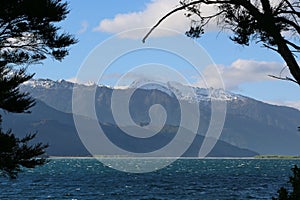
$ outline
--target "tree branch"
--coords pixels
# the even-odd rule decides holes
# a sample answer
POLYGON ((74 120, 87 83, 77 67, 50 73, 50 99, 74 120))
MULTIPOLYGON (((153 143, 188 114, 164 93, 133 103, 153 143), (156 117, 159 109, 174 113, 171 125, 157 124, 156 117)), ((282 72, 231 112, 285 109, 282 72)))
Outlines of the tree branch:
POLYGON ((300 46, 297 45, 287 40, 285 40, 287 44, 291 46, 298 51, 300 50, 300 46))
MULTIPOLYGON (((300 12, 294 11, 282 10, 278 10, 280 11, 276 12, 276 14, 286 14, 297 15, 295 16, 300 17, 300 12)), ((296 20, 294 17, 293 18, 296 20)))
POLYGON ((284 0, 288 6, 293 12, 297 13, 298 12, 294 9, 295 5, 292 5, 288 0, 284 0))
POLYGON ((277 49, 266 44, 263 44, 263 46, 267 48, 277 52, 278 54, 278 49, 277 49))
POLYGON ((286 81, 290 81, 298 84, 299 83, 295 80, 289 77, 280 77, 272 75, 267 75, 270 77, 277 79, 286 81))
POLYGON ((285 23, 293 27, 298 33, 299 35, 300 33, 300 28, 298 24, 283 17, 275 17, 277 18, 273 18, 278 22, 285 23))
POLYGON ((169 12, 160 19, 150 30, 144 37, 142 40, 142 41, 144 44, 146 40, 153 31, 167 18, 171 15, 181 10, 183 10, 190 6, 202 3, 207 4, 211 4, 224 3, 228 3, 233 2, 229 0, 227 1, 218 0, 214 1, 200 0, 196 1, 194 1, 187 4, 185 4, 177 8, 176 8, 169 12))
MULTIPOLYGON (((300 35, 300 29, 297 16, 299 16, 300 3, 299 0, 295 3, 290 3, 289 0, 281 0, 279 3, 277 8, 273 8, 270 4, 270 0, 258 0, 254 1, 248 0, 199 0, 195 1, 189 0, 185 0, 182 5, 172 10, 162 17, 150 30, 141 41, 144 43, 151 33, 167 18, 171 15, 181 10, 187 10, 199 16, 202 21, 200 21, 196 28, 203 28, 210 19, 218 16, 218 12, 220 15, 223 13, 218 11, 217 15, 205 16, 201 16, 200 9, 197 5, 217 5, 221 9, 228 9, 228 12, 225 10, 226 15, 224 16, 228 21, 228 22, 224 20, 224 24, 228 23, 231 27, 234 33, 241 37, 241 44, 246 43, 253 34, 263 42, 263 46, 279 53, 286 63, 294 79, 287 77, 283 78, 278 76, 278 78, 295 82, 300 85, 300 69, 293 52, 290 48, 294 48, 298 53, 300 50, 300 46, 292 42, 285 39, 282 32, 287 31, 294 31, 300 35), (239 9, 245 10, 245 13, 236 13, 238 8, 239 9), (281 14, 275 13, 277 11, 283 12, 281 14), (223 8, 218 5, 224 5, 224 8, 223 8), (252 2, 257 2, 257 5, 256 5, 252 2), (233 18, 237 15, 236 20, 233 18), (283 14, 285 10, 286 14, 283 14)), ((194 30, 198 32, 198 29, 194 30)))

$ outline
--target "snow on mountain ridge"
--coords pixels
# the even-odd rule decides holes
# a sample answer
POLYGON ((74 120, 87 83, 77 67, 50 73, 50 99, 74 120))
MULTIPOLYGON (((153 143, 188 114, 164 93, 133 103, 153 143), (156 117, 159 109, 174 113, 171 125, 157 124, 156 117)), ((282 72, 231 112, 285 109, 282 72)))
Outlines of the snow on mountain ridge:
POLYGON ((62 88, 73 89, 73 87, 75 84, 88 86, 92 86, 97 85, 93 82, 88 82, 83 84, 75 83, 62 79, 55 81, 54 81, 50 79, 33 79, 28 81, 27 81, 23 83, 23 85, 28 86, 34 88, 38 88, 38 87, 47 89, 54 88, 62 88))
POLYGON ((174 96, 173 92, 170 89, 167 84, 160 82, 154 82, 150 80, 149 80, 141 79, 143 80, 139 80, 132 82, 129 86, 129 88, 133 89, 140 88, 138 89, 151 90, 158 90, 162 92, 167 94, 172 97, 173 96, 174 96))
POLYGON ((201 88, 193 86, 185 85, 182 84, 177 82, 169 82, 168 85, 170 89, 176 90, 178 94, 181 94, 181 98, 185 100, 192 101, 198 101, 217 100, 230 101, 240 99, 241 97, 240 95, 234 94, 230 92, 228 92, 222 89, 206 88, 201 88))
POLYGON ((56 82, 49 79, 36 79, 38 80, 32 79, 34 80, 29 80, 23 83, 24 86, 28 86, 33 88, 42 87, 48 89, 53 87, 54 85, 55 87, 55 83, 61 83, 58 81, 56 82))
MULTIPOLYGON (((244 98, 242 96, 226 91, 222 89, 206 88, 201 88, 193 86, 185 85, 178 82, 156 83, 144 81, 142 82, 136 81, 138 82, 133 82, 130 86, 114 87, 102 85, 97 85, 99 87, 105 87, 113 89, 120 89, 125 90, 129 88, 134 89, 138 88, 146 90, 158 90, 168 95, 173 97, 175 94, 179 99, 192 102, 195 101, 207 101, 212 99, 215 100, 231 101, 240 99, 244 98)), ((96 85, 94 82, 89 82, 85 84, 73 83, 62 79, 57 81, 55 81, 48 79, 35 79, 27 81, 22 85, 33 88, 56 89, 62 88, 65 89, 73 89, 74 85, 83 85, 89 87, 96 85)))

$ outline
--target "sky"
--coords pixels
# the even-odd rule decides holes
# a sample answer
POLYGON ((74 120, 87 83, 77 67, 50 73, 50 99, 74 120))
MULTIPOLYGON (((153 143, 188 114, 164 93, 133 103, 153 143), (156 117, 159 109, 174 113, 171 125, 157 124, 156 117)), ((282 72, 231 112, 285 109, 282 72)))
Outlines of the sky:
MULTIPOLYGON (((143 45, 142 39, 146 32, 167 12, 178 5, 179 0, 116 0, 112 1, 102 0, 73 0, 69 2, 70 12, 65 20, 58 24, 63 30, 75 35, 79 42, 71 47, 69 54, 61 63, 48 58, 42 65, 29 66, 29 71, 36 74, 34 78, 40 78, 56 80, 63 79, 71 81, 78 81, 78 75, 88 62, 93 68, 88 68, 89 76, 99 77, 100 70, 96 68, 103 63, 109 63, 109 67, 105 67, 105 72, 98 84, 114 85, 131 70, 138 66, 143 66, 144 73, 155 73, 165 77, 164 72, 152 70, 166 66, 175 70, 184 77, 193 85, 201 87, 201 79, 189 62, 184 58, 194 55, 191 59, 200 58, 200 53, 214 63, 223 82, 226 90, 254 98, 258 100, 275 104, 291 106, 300 109, 300 90, 299 86, 291 82, 276 80, 267 75, 279 75, 283 69, 283 74, 288 76, 288 70, 284 68, 284 63, 280 56, 270 50, 261 47, 261 44, 251 43, 249 47, 243 47, 233 43, 229 38, 230 31, 220 31, 214 22, 208 25, 205 35, 195 41, 183 35, 188 29, 190 22, 182 12, 173 15, 163 22, 159 28, 165 28, 169 31, 162 31, 158 28, 143 45), (169 40, 174 44, 174 48, 179 45, 184 46, 184 56, 175 54, 168 50, 155 50, 146 48, 151 42, 169 40), (124 54, 116 55, 123 45, 133 46, 141 49, 124 54), (152 68, 153 63, 157 66, 152 68), (199 49, 194 51, 194 47, 199 49)), ((209 72, 212 68, 206 65, 201 73, 204 78, 213 88, 215 77, 209 72)), ((210 13, 212 8, 204 8, 205 12, 210 13)), ((142 73, 136 74, 136 76, 143 76, 142 73)), ((131 75, 131 81, 135 77, 131 75)))

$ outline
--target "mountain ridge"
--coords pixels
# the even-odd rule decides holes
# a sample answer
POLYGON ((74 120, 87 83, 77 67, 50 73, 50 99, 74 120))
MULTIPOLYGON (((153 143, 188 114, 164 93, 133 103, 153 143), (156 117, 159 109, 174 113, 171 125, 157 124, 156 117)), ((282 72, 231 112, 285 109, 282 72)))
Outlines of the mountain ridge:
MULTIPOLYGON (((3 128, 7 130, 11 128, 18 137, 23 137, 29 133, 38 132, 37 136, 33 142, 39 142, 48 143, 49 147, 46 151, 48 156, 91 156, 91 154, 85 147, 77 133, 72 114, 63 112, 56 110, 39 100, 37 100, 36 105, 32 110, 32 114, 3 114, 3 128)), ((249 156, 251 157, 257 155, 257 153, 246 149, 242 149, 234 146, 222 141, 218 141, 215 148, 207 155, 211 157, 218 157, 222 156, 227 157, 240 157, 249 156)), ((112 141, 117 142, 116 145, 122 145, 130 151, 137 151, 141 148, 133 141, 124 141, 124 139, 119 137, 121 133, 117 126, 110 124, 101 124, 102 128, 108 131, 112 138, 112 141)), ((196 157, 201 144, 203 140, 203 136, 198 135, 195 140, 183 155, 185 157, 196 157)), ((168 140, 170 135, 174 133, 171 131, 172 127, 168 127, 164 131, 165 136, 163 140, 168 140)), ((143 146, 143 149, 149 151, 153 148, 151 144, 147 146, 143 146)), ((100 152, 95 155, 104 155, 100 152)), ((187 131, 186 131, 186 134, 193 134, 187 131)), ((110 155, 116 155, 112 151, 110 155)))
MULTIPOLYGON (((299 124, 298 119, 300 119, 300 111, 294 108, 287 107, 268 104, 254 99, 224 91, 213 89, 210 90, 219 92, 209 92, 217 97, 220 94, 220 100, 226 101, 227 109, 225 123, 220 139, 225 142, 238 147, 248 149, 263 154, 275 154, 298 155, 300 151, 298 143, 300 140, 300 135, 297 129, 299 124)), ((150 119, 148 113, 151 106, 158 103, 162 105, 166 110, 168 115, 167 122, 168 125, 177 126, 180 121, 180 110, 178 101, 175 97, 165 93, 152 87, 153 88, 140 88, 135 91, 130 102, 130 113, 134 122, 138 124, 148 124, 150 119)), ((21 90, 31 93, 34 98, 38 99, 55 108, 66 113, 72 113, 72 90, 75 84, 62 80, 58 81, 44 80, 34 80, 33 82, 22 85, 21 90)), ((114 118, 110 110, 111 102, 111 95, 115 89, 101 85, 90 84, 88 85, 78 85, 82 88, 95 89, 95 106, 96 114, 101 123, 115 124, 114 118)), ((208 96, 209 91, 198 87, 196 91, 200 108, 200 117, 198 134, 204 136, 207 129, 211 115, 211 96, 208 96)), ((128 92, 135 89, 132 88, 116 89, 122 92, 128 92)), ((192 103, 191 99, 184 97, 180 100, 192 103)), ((174 85, 174 83, 164 87, 166 88, 174 85)))

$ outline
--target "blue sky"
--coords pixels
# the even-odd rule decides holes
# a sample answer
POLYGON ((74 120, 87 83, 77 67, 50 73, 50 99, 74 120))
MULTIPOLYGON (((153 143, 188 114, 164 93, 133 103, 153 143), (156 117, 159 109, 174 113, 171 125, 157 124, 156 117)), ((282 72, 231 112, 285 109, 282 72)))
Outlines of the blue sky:
MULTIPOLYGON (((135 28, 142 28, 151 26, 170 9, 174 8, 177 4, 178 0, 118 0, 110 1, 88 0, 84 1, 78 0, 69 1, 70 12, 66 20, 59 24, 63 30, 67 31, 75 35, 80 42, 70 48, 70 55, 61 62, 54 61, 51 59, 46 60, 43 65, 30 66, 29 71, 36 73, 35 78, 49 78, 55 80, 61 79, 70 80, 74 80, 81 65, 93 49, 98 45, 114 37, 120 32, 135 28)), ((274 52, 260 47, 260 44, 251 44, 250 47, 242 47, 233 43, 229 38, 230 32, 220 32, 212 22, 208 28, 206 34, 195 42, 199 44, 203 47, 212 59, 218 66, 226 88, 231 91, 255 98, 259 100, 270 102, 278 104, 288 105, 300 108, 300 87, 290 82, 275 80, 268 77, 269 74, 278 75, 284 65, 282 59, 274 52)), ((171 58, 169 55, 143 51, 145 52, 129 55, 127 58, 122 56, 121 62, 115 62, 113 69, 107 70, 106 79, 103 84, 112 84, 123 74, 129 69, 130 65, 140 65, 155 62, 173 67, 186 76, 190 76, 190 80, 195 79, 195 76, 181 60, 171 58)), ((160 27, 173 29, 183 34, 189 25, 188 21, 183 15, 183 13, 178 13, 167 20, 160 27)), ((126 40, 137 42, 142 40, 142 36, 137 34, 126 40)), ((152 35, 159 38, 160 34, 158 32, 152 35)), ((207 8, 208 13, 211 8, 207 8)), ((287 74, 287 69, 283 72, 287 74)))

